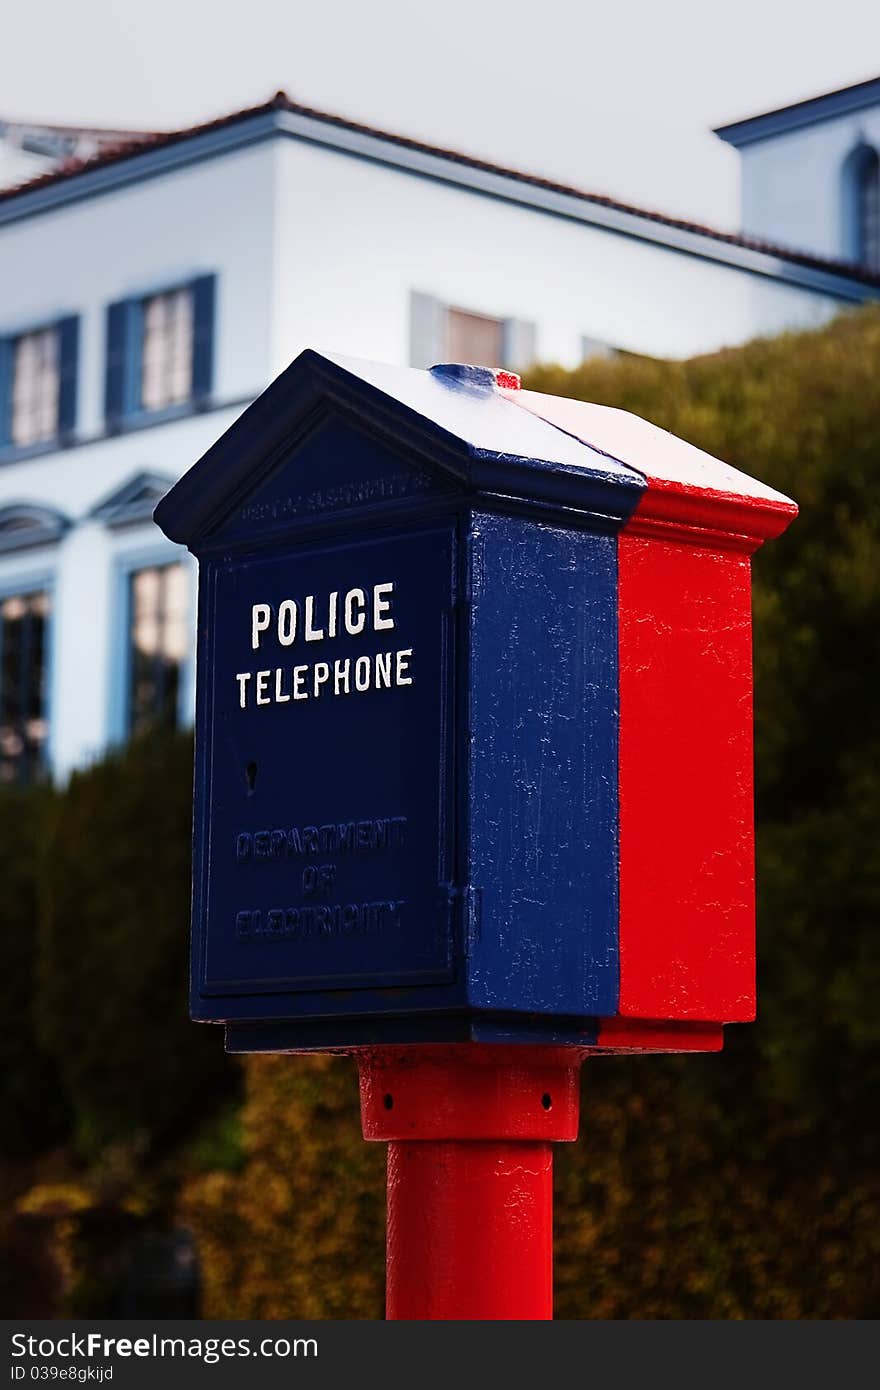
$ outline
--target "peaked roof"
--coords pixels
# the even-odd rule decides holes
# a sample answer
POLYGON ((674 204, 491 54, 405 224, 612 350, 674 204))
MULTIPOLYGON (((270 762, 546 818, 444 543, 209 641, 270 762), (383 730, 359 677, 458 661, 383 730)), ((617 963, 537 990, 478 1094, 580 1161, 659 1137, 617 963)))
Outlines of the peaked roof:
POLYGON ((365 429, 395 442, 410 456, 425 458, 460 489, 474 495, 490 496, 503 505, 513 502, 599 516, 619 523, 635 506, 646 484, 639 472, 598 452, 512 403, 497 386, 494 369, 437 366, 427 371, 322 354, 310 349, 301 353, 164 497, 153 515, 170 539, 190 545, 208 535, 227 510, 252 495, 271 472, 283 465, 286 448, 305 424, 312 423, 323 406, 362 420, 365 429))
POLYGON ((137 134, 109 144, 92 157, 73 159, 18 186, 0 189, 0 205, 128 161, 226 131, 242 123, 276 114, 305 118, 324 127, 379 140, 389 145, 502 179, 551 195, 556 195, 621 214, 677 232, 695 235, 714 243, 766 255, 806 269, 829 273, 862 284, 880 288, 880 274, 861 266, 826 258, 749 236, 719 230, 688 219, 677 218, 504 165, 371 126, 298 103, 281 90, 270 101, 180 130, 137 134))
POLYGON ((621 409, 528 391, 517 391, 510 396, 520 405, 602 453, 643 473, 649 485, 638 507, 639 514, 683 522, 705 528, 717 525, 762 540, 780 534, 799 511, 790 499, 756 479, 644 419, 621 409))
POLYGON ((170 476, 149 470, 137 470, 123 484, 115 488, 96 503, 88 514, 91 519, 100 520, 110 527, 117 527, 145 521, 151 518, 156 505, 171 487, 173 480, 170 476))
POLYGON ((489 368, 447 364, 421 371, 306 351, 290 365, 157 505, 154 518, 171 539, 191 545, 207 538, 225 514, 257 492, 271 472, 284 467, 286 445, 295 444, 298 427, 316 418, 318 405, 330 405, 361 417, 365 429, 403 443, 406 453, 425 456, 473 497, 490 500, 494 507, 556 508, 537 512, 550 520, 587 515, 621 524, 634 514, 637 522, 725 536, 748 549, 782 532, 797 513, 797 506, 781 493, 639 417, 623 410, 521 390, 512 374, 489 368))
POLYGON ((58 510, 40 503, 19 502, 0 507, 0 554, 56 542, 61 538, 70 525, 70 519, 58 510))

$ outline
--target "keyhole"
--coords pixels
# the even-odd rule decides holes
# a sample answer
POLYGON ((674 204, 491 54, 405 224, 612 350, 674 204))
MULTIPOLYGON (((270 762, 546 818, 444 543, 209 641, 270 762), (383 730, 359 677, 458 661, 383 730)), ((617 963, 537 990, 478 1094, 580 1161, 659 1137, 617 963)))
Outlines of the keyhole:
POLYGON ((250 761, 247 765, 245 771, 248 790, 248 795, 254 794, 258 768, 256 761, 250 761))

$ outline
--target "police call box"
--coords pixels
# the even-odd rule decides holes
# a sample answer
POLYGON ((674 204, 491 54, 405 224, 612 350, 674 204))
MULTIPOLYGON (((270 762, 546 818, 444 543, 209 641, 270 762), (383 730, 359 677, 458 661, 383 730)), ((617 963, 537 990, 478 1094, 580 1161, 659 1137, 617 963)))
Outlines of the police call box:
POLYGON ((582 1047, 660 1050, 719 1047, 722 1025, 754 1012, 753 904, 751 878, 749 553, 782 529, 796 510, 787 499, 630 415, 522 392, 510 374, 452 365, 425 372, 333 358, 305 351, 161 501, 155 517, 170 538, 187 544, 199 560, 192 990, 193 1018, 225 1024, 231 1050, 289 1050, 461 1039, 574 1043, 582 1047), (680 710, 697 682, 706 706, 688 725, 680 710))

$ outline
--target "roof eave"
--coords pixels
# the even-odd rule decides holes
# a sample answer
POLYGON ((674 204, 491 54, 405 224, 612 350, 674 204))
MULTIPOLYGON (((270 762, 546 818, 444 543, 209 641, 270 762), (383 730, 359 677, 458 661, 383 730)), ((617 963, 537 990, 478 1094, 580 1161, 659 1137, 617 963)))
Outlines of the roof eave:
POLYGON ((102 194, 282 135, 548 214, 776 280, 781 280, 845 302, 859 303, 880 297, 880 281, 856 266, 850 267, 774 247, 748 244, 726 234, 704 229, 519 173, 324 115, 286 105, 269 104, 202 130, 174 134, 155 148, 137 148, 60 177, 48 175, 0 197, 0 226, 63 206, 80 198, 102 194))
POLYGON ((873 106, 880 106, 880 77, 835 92, 823 94, 788 106, 716 127, 713 132, 722 140, 739 149, 754 143, 873 106))
MULTIPOLYGON (((326 411, 336 409, 405 454, 426 463, 446 478, 460 498, 534 510, 561 509, 572 518, 616 529, 633 510, 644 489, 644 479, 635 470, 600 457, 583 444, 575 446, 582 459, 575 468, 550 456, 545 458, 509 453, 476 445, 433 418, 312 349, 307 349, 274 381, 158 503, 153 518, 168 537, 198 553, 209 544, 224 515, 261 485, 326 411)), ((547 425, 548 436, 571 450, 571 440, 547 425)))

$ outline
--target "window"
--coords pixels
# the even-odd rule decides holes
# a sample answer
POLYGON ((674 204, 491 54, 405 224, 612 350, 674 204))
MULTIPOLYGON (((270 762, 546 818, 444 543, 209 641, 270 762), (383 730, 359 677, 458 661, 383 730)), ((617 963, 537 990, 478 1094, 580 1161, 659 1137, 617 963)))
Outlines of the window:
POLYGON ((42 590, 0 599, 0 783, 29 782, 38 778, 44 769, 48 730, 46 684, 47 637, 50 605, 49 592, 42 590))
POLYGON ((494 317, 451 306, 433 296, 413 290, 410 295, 410 364, 423 369, 442 362, 456 362, 489 367, 502 367, 520 371, 532 365, 536 359, 536 325, 524 319, 494 317))
POLYGON ((55 438, 58 425, 59 375, 58 333, 55 326, 38 331, 23 334, 13 341, 11 427, 11 442, 15 445, 27 445, 55 438))
POLYGON ((75 316, 0 340, 0 446, 22 449, 54 442, 67 442, 72 435, 75 425, 79 320, 75 316))
POLYGON ((149 415, 207 401, 212 391, 215 277, 209 275, 161 292, 117 302, 108 306, 105 393, 105 415, 109 430, 120 429, 149 415))
POLYGON ((129 607, 130 621, 129 656, 128 732, 136 736, 156 728, 175 728, 179 722, 182 666, 188 654, 188 580, 184 564, 177 562, 138 569, 129 576, 129 607))
POLYGON ((864 266, 880 271, 880 157, 875 149, 865 150, 858 169, 857 204, 857 221, 858 259, 864 266))
POLYGON ((487 366, 502 365, 504 354, 504 326, 501 320, 452 308, 447 313, 447 361, 487 366))
POLYGON ((182 403, 190 398, 192 379, 193 316, 193 297, 190 287, 152 296, 143 301, 142 318, 142 361, 140 403, 145 410, 155 410, 182 403))

